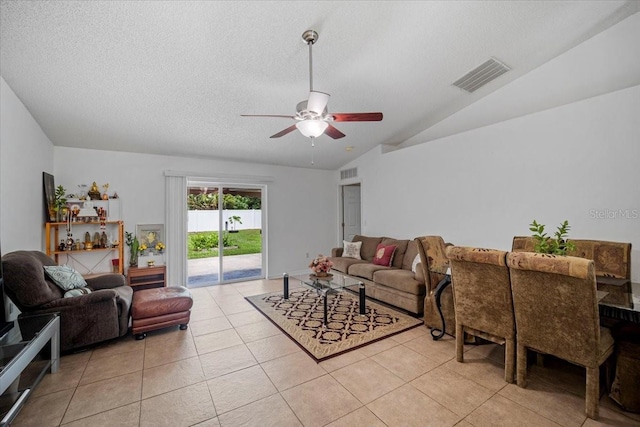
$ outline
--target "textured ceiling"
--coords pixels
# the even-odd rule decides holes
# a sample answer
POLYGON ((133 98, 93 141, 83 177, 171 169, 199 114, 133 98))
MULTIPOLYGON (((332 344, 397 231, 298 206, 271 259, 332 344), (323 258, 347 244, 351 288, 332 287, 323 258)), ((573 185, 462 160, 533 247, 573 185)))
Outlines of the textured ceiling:
POLYGON ((55 145, 99 149, 226 159, 334 170, 380 144, 400 144, 488 94, 637 11, 636 1, 518 1, 341 2, 155 1, 1 1, 0 73, 55 145), (308 96, 308 49, 299 36, 307 29, 316 29, 321 37, 314 47, 314 89, 332 94, 328 106, 331 112, 383 111, 384 121, 335 124, 347 136, 337 141, 321 135, 312 151, 310 140, 295 132, 276 140, 268 137, 292 124, 292 120, 277 118, 243 118, 241 114, 294 114, 296 104, 308 96), (451 85, 454 81, 492 56, 513 69, 471 95, 451 85))

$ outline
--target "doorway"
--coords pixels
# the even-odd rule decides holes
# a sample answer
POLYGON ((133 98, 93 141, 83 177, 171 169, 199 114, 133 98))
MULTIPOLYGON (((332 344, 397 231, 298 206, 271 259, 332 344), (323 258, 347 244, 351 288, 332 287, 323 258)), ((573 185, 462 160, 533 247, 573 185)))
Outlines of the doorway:
POLYGON ((359 183, 358 184, 342 185, 342 239, 346 241, 352 241, 355 235, 361 234, 361 187, 359 183))
POLYGON ((188 180, 187 185, 187 286, 192 288, 248 280, 265 278, 265 235, 263 231, 263 221, 266 205, 263 201, 267 189, 262 185, 235 184, 197 180, 188 180))

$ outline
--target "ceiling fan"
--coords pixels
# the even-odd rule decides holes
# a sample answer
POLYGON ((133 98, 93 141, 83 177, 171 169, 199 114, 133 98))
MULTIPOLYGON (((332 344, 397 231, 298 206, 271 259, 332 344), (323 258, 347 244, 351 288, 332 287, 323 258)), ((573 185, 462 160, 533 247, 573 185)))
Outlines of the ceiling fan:
POLYGON ((307 30, 302 34, 302 38, 309 48, 309 62, 310 90, 308 99, 298 103, 296 107, 296 113, 294 116, 286 115, 240 115, 244 117, 269 117, 288 118, 296 120, 295 124, 271 136, 271 138, 278 138, 288 134, 297 129, 306 137, 314 138, 324 134, 329 136, 334 139, 342 138, 346 135, 332 125, 331 122, 381 121, 383 117, 382 112, 352 113, 329 113, 327 109, 329 94, 313 90, 312 49, 313 44, 318 40, 318 32, 311 30, 307 30))

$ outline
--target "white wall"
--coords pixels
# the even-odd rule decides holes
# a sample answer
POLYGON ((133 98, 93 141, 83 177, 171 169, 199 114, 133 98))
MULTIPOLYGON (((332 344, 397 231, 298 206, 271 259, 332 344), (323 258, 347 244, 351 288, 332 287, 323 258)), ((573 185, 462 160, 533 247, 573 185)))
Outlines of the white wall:
POLYGON ((305 269, 309 263, 306 254, 326 253, 333 246, 334 238, 327 230, 332 230, 337 220, 337 208, 334 194, 335 188, 333 172, 318 170, 201 159, 81 149, 56 146, 54 150, 56 183, 62 184, 70 191, 76 191, 78 184, 91 184, 94 180, 100 186, 105 183, 110 183, 109 192, 116 191, 122 200, 122 209, 125 230, 134 232, 136 224, 149 224, 164 223, 165 188, 163 175, 165 170, 188 171, 199 177, 225 175, 270 177, 267 183, 267 219, 263 229, 268 239, 267 273, 269 277, 276 277, 287 271, 305 269))
POLYGON ((411 147, 383 154, 380 148, 371 151, 348 166, 357 166, 362 183, 363 234, 410 238, 430 234, 442 235, 445 240, 456 244, 509 250, 513 235, 529 235, 528 224, 534 219, 553 229, 566 218, 572 226, 570 237, 632 242, 632 279, 640 282, 640 169, 637 165, 640 157, 640 86, 634 87, 411 147), (629 217, 611 217, 611 212, 627 211, 629 217), (600 211, 607 217, 597 219, 600 211))
POLYGON ((0 232, 3 254, 15 250, 42 250, 44 242, 44 220, 43 172, 53 173, 53 145, 29 112, 2 77, 0 77, 0 232))

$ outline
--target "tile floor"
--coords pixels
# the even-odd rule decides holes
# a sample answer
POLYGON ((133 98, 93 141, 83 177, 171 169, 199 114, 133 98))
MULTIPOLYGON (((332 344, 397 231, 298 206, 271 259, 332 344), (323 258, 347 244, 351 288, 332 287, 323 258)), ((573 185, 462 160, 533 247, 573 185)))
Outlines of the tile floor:
POLYGON ((599 422, 584 417, 584 371, 550 362, 543 368, 532 365, 527 390, 503 381, 502 348, 494 345, 466 346, 465 363, 456 363, 454 340, 449 337, 436 342, 422 326, 317 364, 246 301, 245 296, 281 290, 280 280, 249 282, 193 289, 194 305, 189 329, 181 332, 177 327, 150 333, 145 340, 137 341, 128 336, 84 352, 62 357, 60 372, 45 377, 14 422, 14 426, 207 426, 367 426, 594 426, 599 425, 640 426, 640 415, 622 412, 606 395, 601 400, 599 422))

